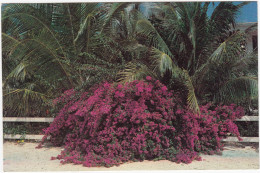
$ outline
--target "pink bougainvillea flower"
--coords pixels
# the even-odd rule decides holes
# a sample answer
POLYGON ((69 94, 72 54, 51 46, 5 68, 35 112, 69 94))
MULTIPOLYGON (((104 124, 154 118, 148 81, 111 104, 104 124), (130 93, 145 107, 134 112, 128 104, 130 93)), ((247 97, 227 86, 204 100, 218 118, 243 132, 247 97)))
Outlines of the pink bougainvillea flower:
POLYGON ((123 163, 128 161, 161 159, 165 159, 179 163, 190 163, 194 160, 201 160, 200 153, 213 154, 220 151, 224 147, 220 140, 227 137, 229 132, 241 139, 239 132, 234 120, 243 116, 244 112, 242 108, 234 105, 230 105, 216 106, 209 104, 200 107, 201 115, 198 116, 190 111, 185 105, 181 105, 181 99, 175 91, 170 91, 161 83, 147 76, 145 81, 135 81, 124 84, 112 84, 105 82, 92 89, 92 94, 85 92, 81 93, 72 89, 66 91, 52 102, 57 106, 58 113, 53 122, 48 128, 44 129, 44 137, 38 147, 40 148, 46 139, 50 136, 50 142, 56 146, 64 145, 64 150, 57 156, 50 159, 59 159, 63 164, 67 163, 82 164, 87 167, 104 166, 109 167, 123 163))
POLYGON ((151 79, 152 81, 152 77, 148 76, 147 75, 146 80, 150 81, 151 79))

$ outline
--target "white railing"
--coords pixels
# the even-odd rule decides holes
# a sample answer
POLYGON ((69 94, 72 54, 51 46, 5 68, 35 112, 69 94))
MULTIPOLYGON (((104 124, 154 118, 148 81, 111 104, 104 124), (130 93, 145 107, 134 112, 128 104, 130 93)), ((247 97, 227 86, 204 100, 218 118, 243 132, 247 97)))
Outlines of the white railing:
MULTIPOLYGON (((53 122, 54 118, 35 117, 31 118, 32 117, 3 117, 3 122, 53 122)), ((24 135, 16 135, 4 134, 4 139, 20 139, 23 137, 24 139, 41 140, 43 136, 44 135, 27 135, 27 134, 23 136, 24 135)), ((240 141, 236 138, 238 137, 229 137, 227 138, 222 140, 222 141, 227 142, 259 142, 259 137, 240 137, 244 140, 242 141, 240 141)), ((259 121, 259 116, 244 116, 240 119, 236 120, 237 121, 259 121)))
POLYGON ((6 122, 53 122, 54 118, 50 118, 38 117, 33 118, 31 117, 3 117, 3 121, 6 122))

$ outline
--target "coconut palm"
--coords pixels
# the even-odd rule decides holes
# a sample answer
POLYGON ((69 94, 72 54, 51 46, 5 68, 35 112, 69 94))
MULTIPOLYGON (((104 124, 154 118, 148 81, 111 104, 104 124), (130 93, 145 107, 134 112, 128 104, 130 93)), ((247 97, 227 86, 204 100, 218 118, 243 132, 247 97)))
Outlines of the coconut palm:
MULTIPOLYGON (((48 101, 54 98, 60 94, 66 89, 83 87, 87 88, 103 79, 113 79, 122 65, 117 61, 115 54, 118 55, 118 47, 105 31, 107 27, 116 16, 117 11, 112 8, 104 9, 100 3, 83 3, 81 4, 8 4, 4 5, 2 13, 2 34, 3 56, 3 80, 4 102, 4 110, 9 111, 9 114, 13 113, 18 115, 39 114, 48 107, 48 101)), ((126 2, 123 6, 127 6, 126 2)))
MULTIPOLYGON (((204 100, 220 102, 236 101, 253 96, 257 93, 256 87, 257 83, 256 77, 257 71, 255 56, 251 54, 249 59, 246 54, 241 51, 240 43, 243 39, 243 33, 234 31, 230 33, 231 25, 235 25, 235 17, 240 7, 246 4, 233 5, 232 3, 222 2, 217 6, 210 19, 207 14, 209 3, 157 3, 149 19, 140 12, 141 3, 93 3, 71 4, 11 4, 5 5, 2 15, 3 69, 4 110, 12 110, 16 113, 32 113, 39 104, 44 104, 67 89, 72 88, 87 88, 103 79, 114 79, 118 77, 120 82, 144 78, 149 75, 162 81, 171 89, 180 92, 192 110, 199 113, 198 103, 204 100), (238 70, 243 66, 243 72, 238 70), (121 73, 116 73, 121 69, 121 73)), ((40 111, 45 110, 43 105, 40 111)))
POLYGON ((230 2, 222 2, 215 8, 211 17, 207 16, 208 7, 210 3, 192 2, 184 2, 173 3, 161 3, 155 4, 153 10, 154 12, 148 21, 145 17, 139 19, 136 23, 136 31, 139 38, 139 42, 150 48, 150 58, 153 62, 148 65, 141 63, 132 63, 127 66, 125 70, 121 72, 121 81, 127 81, 140 78, 151 73, 170 88, 180 92, 186 100, 189 107, 195 112, 199 114, 199 104, 208 101, 213 101, 219 103, 227 103, 232 102, 239 103, 242 99, 255 97, 257 94, 257 65, 252 68, 254 63, 256 65, 257 57, 252 54, 244 53, 240 45, 244 39, 245 33, 231 29, 235 24, 235 18, 241 7, 248 3, 242 3, 236 6, 230 2))

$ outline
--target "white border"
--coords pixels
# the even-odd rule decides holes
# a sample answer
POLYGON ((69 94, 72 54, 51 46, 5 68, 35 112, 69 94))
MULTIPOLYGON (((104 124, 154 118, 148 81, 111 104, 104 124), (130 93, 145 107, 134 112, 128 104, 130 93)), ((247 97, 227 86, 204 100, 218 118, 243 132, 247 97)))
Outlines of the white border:
MULTIPOLYGON (((70 0, 20 0, 0 0, 1 5, 5 3, 70 3, 91 2, 168 2, 173 0, 120 0, 91 0, 93 1, 87 0, 89 1, 83 0, 74 0, 76 1, 70 0)), ((185 172, 186 173, 191 172, 198 173, 202 172, 213 173, 223 172, 238 173, 245 173, 243 172, 252 173, 260 172, 260 169, 255 169, 253 170, 170 170, 164 171, 154 170, 150 170, 144 171, 146 170, 138 171, 86 171, 89 172, 101 172, 106 173, 111 172, 134 173, 132 172, 145 173, 156 172, 160 173, 171 172, 177 173, 181 173, 185 172)), ((0 122, 1 120, 0 129, 0 149, 1 147, 0 154, 1 158, 0 161, 0 165, 2 165, 1 169, 0 171, 3 172, 3 124, 2 117, 3 113, 2 100, 2 88, 1 86, 0 93, 0 107, 1 111, 0 122)), ((0 67, 1 71, 0 72, 0 82, 2 87, 2 58, 0 62, 0 67)), ((258 0, 253 2, 257 2, 257 10, 258 16, 257 14, 258 20, 257 20, 259 23, 259 12, 260 6, 258 0)), ((182 0, 176 0, 173 2, 186 2, 188 1, 182 0)), ((208 0, 187 0, 190 1, 199 1, 204 2, 208 0)), ((0 50, 2 56, 2 42, 0 42, 0 50)), ((210 0, 210 2, 220 2, 220 0, 210 0)), ((246 1, 251 1, 249 0, 236 0, 236 2, 241 1, 239 2, 246 1)), ((259 70, 260 63, 258 60, 258 68, 259 70)), ((258 45, 260 45, 259 39, 258 37, 258 45)), ((258 81, 258 86, 260 86, 260 81, 258 81)), ((66 173, 73 172, 71 171, 66 171, 66 173)), ((259 29, 258 31, 258 36, 259 34, 259 29)), ((1 14, 0 12, 0 16, 1 18, 1 14)), ((259 100, 260 102, 260 98, 259 96, 259 100)), ((259 103, 259 107, 260 109, 260 105, 259 103)), ((259 133, 260 135, 260 131, 259 129, 259 133)), ((80 171, 78 172, 82 172, 84 171, 80 171)), ((1 32, 1 27, 0 30, 1 32)), ((11 172, 14 173, 16 172, 11 172)), ((37 173, 39 172, 34 172, 37 173)))

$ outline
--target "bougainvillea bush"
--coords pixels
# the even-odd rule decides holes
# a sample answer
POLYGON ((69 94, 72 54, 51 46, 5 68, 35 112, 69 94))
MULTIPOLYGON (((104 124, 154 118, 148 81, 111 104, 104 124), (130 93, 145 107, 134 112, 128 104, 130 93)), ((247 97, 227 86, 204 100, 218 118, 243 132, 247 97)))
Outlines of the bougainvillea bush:
POLYGON ((53 123, 48 128, 44 130, 45 135, 39 147, 43 144, 46 138, 50 135, 50 141, 55 145, 64 145, 65 147, 61 154, 51 159, 61 159, 62 164, 70 162, 90 167, 97 166, 108 166, 118 165, 124 162, 131 161, 153 160, 166 159, 179 163, 180 162, 189 163, 193 160, 201 160, 199 153, 205 153, 212 154, 220 152, 223 147, 220 140, 226 137, 228 133, 235 134, 239 139, 239 134, 237 126, 232 122, 243 115, 243 109, 234 105, 214 106, 208 104, 200 107, 201 111, 200 115, 194 114, 183 105, 177 93, 172 91, 168 91, 166 86, 148 76, 145 81, 134 81, 123 85, 119 83, 113 84, 106 82, 96 88, 92 95, 85 93, 80 94, 76 91, 72 89, 65 92, 63 96, 54 100, 54 104, 64 103, 53 123))

